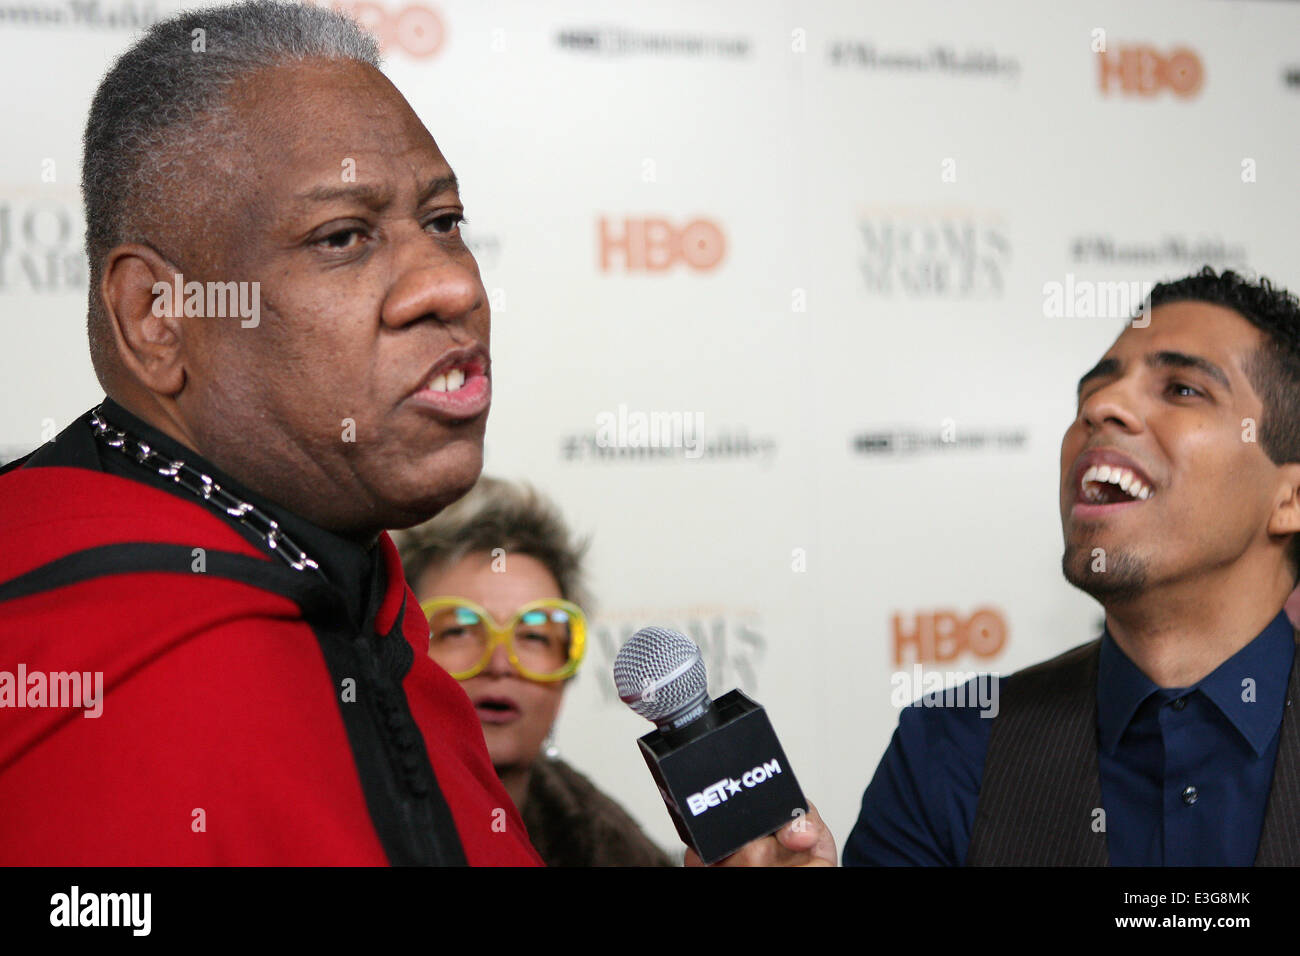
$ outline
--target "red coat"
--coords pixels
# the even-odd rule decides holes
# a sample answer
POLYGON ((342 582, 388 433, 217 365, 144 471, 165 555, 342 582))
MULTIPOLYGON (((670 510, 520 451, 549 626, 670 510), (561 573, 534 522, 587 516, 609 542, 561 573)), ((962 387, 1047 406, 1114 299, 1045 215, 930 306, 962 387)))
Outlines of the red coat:
MULTIPOLYGON (((279 560, 252 545, 208 507, 139 483, 82 468, 33 466, 0 474, 0 865, 382 865, 389 863, 341 714, 340 698, 317 636, 294 600, 260 587, 188 568, 103 574, 13 598, 16 578, 61 557, 100 545, 144 541, 246 555, 288 572, 279 560), (17 707, 14 694, 19 665, 30 675, 72 671, 103 675, 102 714, 91 718, 84 699, 69 706, 17 707)), ((397 551, 386 533, 380 539, 389 585, 375 625, 378 635, 390 633, 405 599, 401 629, 416 658, 401 685, 468 863, 489 865, 539 864, 517 812, 490 764, 478 718, 457 682, 427 658, 427 623, 404 580, 397 551)))

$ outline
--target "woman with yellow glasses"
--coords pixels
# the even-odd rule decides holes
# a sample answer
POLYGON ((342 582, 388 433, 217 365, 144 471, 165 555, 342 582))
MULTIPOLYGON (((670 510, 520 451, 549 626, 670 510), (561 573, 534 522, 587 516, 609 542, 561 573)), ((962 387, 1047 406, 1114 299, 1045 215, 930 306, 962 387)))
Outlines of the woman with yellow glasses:
MULTIPOLYGON (((430 624, 430 655, 458 680, 465 681, 481 673, 492 662, 497 646, 504 646, 508 660, 524 678, 544 683, 565 680, 576 672, 585 648, 585 616, 576 605, 559 598, 545 598, 530 602, 517 610, 504 625, 497 624, 491 613, 469 598, 442 596, 423 601, 421 606, 430 624)), ((520 554, 529 566, 525 577, 546 571, 536 560, 520 554)))
POLYGON ((405 573, 430 623, 430 656, 462 684, 480 718, 492 763, 523 817, 534 846, 549 865, 671 865, 671 860, 644 835, 625 811, 546 747, 568 681, 577 672, 585 653, 587 627, 581 581, 581 560, 585 547, 576 545, 556 508, 531 489, 484 476, 467 496, 424 525, 393 535, 402 553, 405 573))

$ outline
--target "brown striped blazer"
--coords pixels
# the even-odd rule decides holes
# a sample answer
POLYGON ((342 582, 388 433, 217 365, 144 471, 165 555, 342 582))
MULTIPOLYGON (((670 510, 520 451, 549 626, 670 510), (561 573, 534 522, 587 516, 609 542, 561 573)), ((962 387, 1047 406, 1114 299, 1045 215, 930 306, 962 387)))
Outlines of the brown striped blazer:
MULTIPOLYGON (((993 723, 966 865, 983 866, 1105 866, 1109 863, 1101 799, 1097 730, 1097 687, 1100 638, 1008 677, 1000 689, 1000 711, 993 723)), ((1284 708, 1274 774, 1254 865, 1300 865, 1300 732, 1291 699, 1299 687, 1300 649, 1294 659, 1284 708)))

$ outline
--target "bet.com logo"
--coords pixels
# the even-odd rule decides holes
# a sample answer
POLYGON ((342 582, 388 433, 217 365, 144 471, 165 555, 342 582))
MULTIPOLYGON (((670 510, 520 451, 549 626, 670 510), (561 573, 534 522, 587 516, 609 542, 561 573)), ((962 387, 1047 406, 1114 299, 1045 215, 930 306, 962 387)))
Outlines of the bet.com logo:
POLYGON ((892 615, 894 663, 898 667, 905 663, 905 652, 910 651, 915 663, 924 664, 952 661, 966 653, 985 659, 993 657, 1003 650, 1007 639, 1007 623, 1002 613, 992 607, 981 607, 966 618, 952 611, 942 610, 915 613, 909 627, 899 612, 892 615))
POLYGON ((697 218, 679 228, 663 218, 625 218, 620 221, 602 217, 598 221, 599 268, 603 273, 621 269, 628 272, 663 273, 680 264, 697 271, 710 271, 718 266, 726 253, 726 239, 720 227, 709 219, 697 218))
POLYGON ((374 34, 385 52, 400 51, 413 58, 423 59, 435 56, 444 45, 446 30, 442 16, 435 10, 422 4, 410 4, 398 9, 368 0, 333 0, 329 5, 332 9, 349 15, 374 34))
POLYGON ((724 778, 698 792, 687 797, 687 805, 692 815, 696 817, 710 808, 724 804, 731 796, 740 795, 742 786, 746 789, 753 789, 781 772, 779 760, 772 759, 743 773, 740 779, 724 778))
POLYGON ((1204 67, 1196 53, 1185 47, 1175 48, 1167 57, 1149 45, 1128 45, 1098 52, 1100 91, 1107 96, 1116 91, 1130 96, 1153 97, 1167 89, 1183 99, 1194 97, 1200 90, 1204 81, 1204 67))

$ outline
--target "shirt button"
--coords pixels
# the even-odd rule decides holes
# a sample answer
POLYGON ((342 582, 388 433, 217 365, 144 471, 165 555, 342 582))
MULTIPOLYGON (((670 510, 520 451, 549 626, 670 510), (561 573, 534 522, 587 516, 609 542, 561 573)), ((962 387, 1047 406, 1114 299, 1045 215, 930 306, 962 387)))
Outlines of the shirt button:
POLYGON ((1182 792, 1181 797, 1184 803, 1189 806, 1193 805, 1197 800, 1199 795, 1196 787, 1188 785, 1182 792))
POLYGON ((1183 710, 1187 704, 1186 697, 1181 697, 1174 700, 1171 705, 1175 711, 1179 711, 1183 710))

